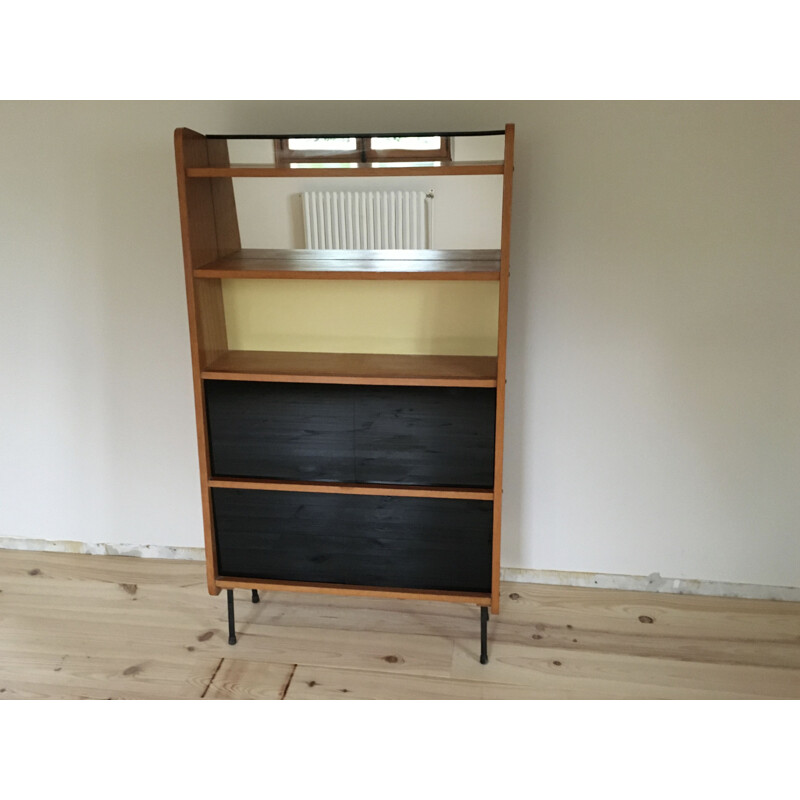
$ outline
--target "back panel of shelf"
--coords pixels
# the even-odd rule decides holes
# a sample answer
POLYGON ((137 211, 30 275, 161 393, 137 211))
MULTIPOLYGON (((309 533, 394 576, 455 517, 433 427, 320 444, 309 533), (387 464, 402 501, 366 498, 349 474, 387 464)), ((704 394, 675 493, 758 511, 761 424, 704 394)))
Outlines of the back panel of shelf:
POLYGON ((229 349, 236 350, 493 356, 497 354, 498 288, 497 283, 440 281, 315 281, 293 280, 249 281, 222 281, 229 349))
MULTIPOLYGON (((230 348, 237 350, 458 355, 494 356, 497 352, 498 290, 497 282, 475 283, 444 281, 328 281, 317 283, 301 280, 256 281, 223 280, 222 289, 230 348)), ((501 233, 502 175, 353 178, 315 177, 311 169, 298 169, 298 177, 265 180, 249 178, 232 179, 242 248, 305 248, 301 191, 420 191, 433 193, 433 246, 438 249, 499 251, 501 233)), ((455 138, 453 156, 473 160, 503 159, 502 136, 455 138)), ((231 163, 256 161, 268 164, 272 161, 273 143, 269 140, 233 140, 228 143, 231 163)))

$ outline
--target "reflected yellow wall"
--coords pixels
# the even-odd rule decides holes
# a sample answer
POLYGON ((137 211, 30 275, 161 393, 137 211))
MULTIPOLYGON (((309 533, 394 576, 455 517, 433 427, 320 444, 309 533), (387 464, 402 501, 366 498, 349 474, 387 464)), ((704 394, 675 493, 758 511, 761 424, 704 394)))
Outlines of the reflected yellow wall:
POLYGON ((229 349, 249 350, 475 355, 495 355, 497 347, 497 324, 498 286, 495 282, 347 280, 292 280, 222 281, 229 349))

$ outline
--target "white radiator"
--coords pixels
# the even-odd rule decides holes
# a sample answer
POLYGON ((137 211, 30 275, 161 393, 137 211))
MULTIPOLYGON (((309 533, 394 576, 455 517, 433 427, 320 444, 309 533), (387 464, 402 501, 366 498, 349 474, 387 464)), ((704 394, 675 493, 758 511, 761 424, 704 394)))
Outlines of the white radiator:
POLYGON ((306 249, 432 249, 433 193, 420 191, 365 191, 317 192, 302 192, 306 249))

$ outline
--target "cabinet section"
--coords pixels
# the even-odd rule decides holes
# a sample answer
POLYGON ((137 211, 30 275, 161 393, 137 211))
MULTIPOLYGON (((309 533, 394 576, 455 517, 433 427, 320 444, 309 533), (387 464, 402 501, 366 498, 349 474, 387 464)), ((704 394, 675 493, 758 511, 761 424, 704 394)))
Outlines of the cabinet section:
POLYGON ((352 387, 358 390, 355 394, 356 415, 355 446, 355 481, 361 483, 379 483, 441 486, 491 487, 493 483, 495 406, 495 389, 420 387, 352 387))
POLYGON ((216 488, 211 491, 220 576, 372 587, 402 587, 412 589, 487 593, 491 590, 492 501, 331 494, 216 488))
POLYGON ((270 478, 288 480, 343 482, 353 480, 353 404, 351 398, 337 386, 309 386, 298 384, 206 381, 205 386, 212 476, 270 478))
POLYGON ((229 644, 236 644, 233 591, 238 588, 426 599, 481 606, 481 663, 486 663, 487 617, 499 611, 501 504, 514 125, 502 130, 422 133, 356 133, 355 138, 449 137, 451 158, 421 164, 416 160, 350 164, 346 169, 328 161, 308 169, 266 163, 231 166, 229 148, 274 151, 276 138, 331 138, 323 134, 202 134, 182 127, 175 131, 175 151, 193 374, 209 593, 227 591, 229 644), (325 247, 417 246, 424 229, 423 250, 316 250, 313 226, 321 210, 305 219, 304 192, 326 192, 325 230, 339 231, 325 247), (414 236, 409 218, 392 205, 364 204, 364 193, 424 193, 424 220, 414 215, 414 236), (368 222, 366 241, 356 237, 368 222))
POLYGON ((211 467, 213 476, 344 483, 373 483, 428 486, 489 487, 493 485, 496 390, 483 388, 306 384, 233 381, 205 381, 211 467))

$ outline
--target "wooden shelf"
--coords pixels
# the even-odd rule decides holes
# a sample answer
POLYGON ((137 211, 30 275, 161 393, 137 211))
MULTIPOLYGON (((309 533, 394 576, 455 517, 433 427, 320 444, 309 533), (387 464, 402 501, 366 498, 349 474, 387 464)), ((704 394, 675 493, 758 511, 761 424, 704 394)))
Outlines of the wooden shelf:
POLYGON ((193 275, 198 278, 247 279, 363 279, 416 280, 473 280, 498 281, 500 274, 500 250, 320 250, 242 249, 195 269, 193 275))
POLYGON ((503 136, 507 133, 505 129, 494 129, 496 130, 440 131, 411 132, 407 131, 399 132, 358 132, 314 133, 246 134, 206 134, 205 139, 244 140, 269 140, 295 138, 299 139, 336 138, 401 137, 426 137, 431 136, 454 137, 472 137, 503 136))
POLYGON ((218 589, 232 589, 241 588, 268 591, 287 591, 324 594, 423 600, 463 603, 481 606, 490 606, 492 597, 491 593, 473 592, 461 592, 442 590, 426 590, 395 588, 371 587, 340 584, 329 584, 293 581, 285 581, 219 576, 215 578, 215 584, 218 589))
POLYGON ((186 177, 193 178, 289 177, 293 178, 346 177, 417 176, 496 175, 504 175, 504 164, 501 160, 488 162, 455 162, 438 166, 409 166, 403 162, 396 162, 396 166, 374 166, 365 164, 352 167, 280 167, 260 165, 203 166, 187 167, 185 171, 186 177))
POLYGON ((208 485, 213 488, 248 489, 270 491, 303 492, 322 494, 340 494, 409 497, 426 497, 442 499, 492 501, 495 494, 491 488, 484 489, 448 487, 411 486, 376 484, 334 483, 262 479, 249 479, 216 477, 209 479, 208 485))
POLYGON ((202 370, 201 377, 208 380, 226 380, 414 386, 493 387, 497 385, 496 377, 497 359, 492 356, 450 356, 320 353, 230 350, 216 359, 202 370))

